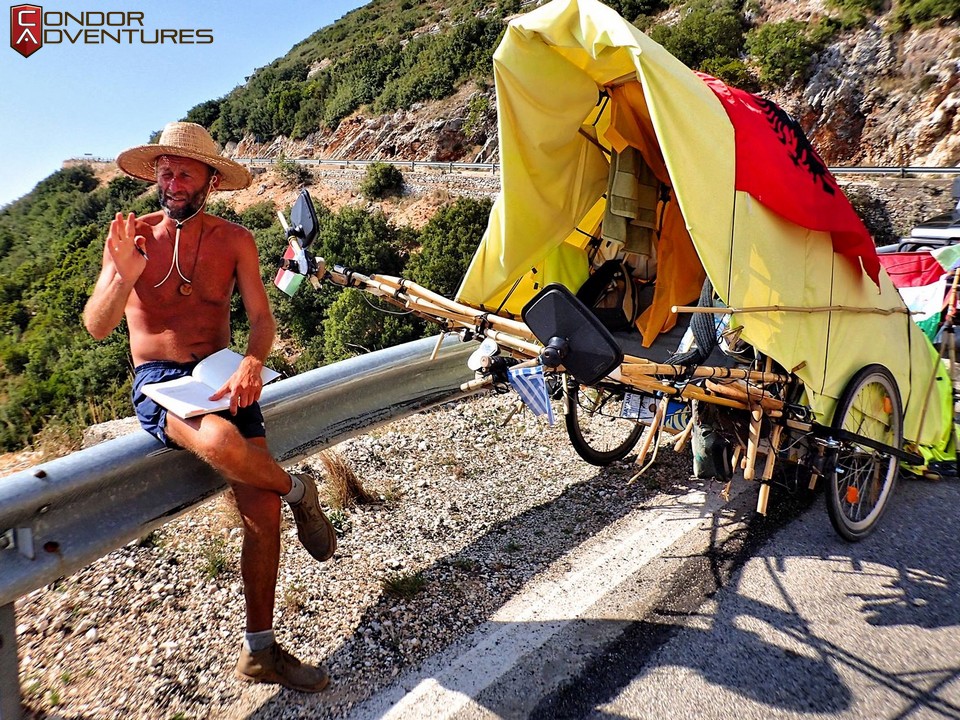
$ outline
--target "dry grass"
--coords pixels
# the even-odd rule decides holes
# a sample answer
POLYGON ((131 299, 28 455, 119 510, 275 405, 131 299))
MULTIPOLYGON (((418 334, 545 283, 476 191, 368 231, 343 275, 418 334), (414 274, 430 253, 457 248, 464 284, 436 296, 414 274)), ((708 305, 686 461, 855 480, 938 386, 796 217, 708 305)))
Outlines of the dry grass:
POLYGON ((238 528, 243 528, 243 519, 237 506, 235 497, 232 489, 228 489, 226 492, 215 500, 215 516, 218 521, 217 525, 219 530, 238 528))
POLYGON ((340 454, 335 451, 329 450, 320 453, 319 457, 325 468, 327 477, 326 487, 327 497, 327 504, 332 508, 341 509, 356 505, 372 504, 378 502, 378 498, 368 492, 357 477, 352 468, 340 454))

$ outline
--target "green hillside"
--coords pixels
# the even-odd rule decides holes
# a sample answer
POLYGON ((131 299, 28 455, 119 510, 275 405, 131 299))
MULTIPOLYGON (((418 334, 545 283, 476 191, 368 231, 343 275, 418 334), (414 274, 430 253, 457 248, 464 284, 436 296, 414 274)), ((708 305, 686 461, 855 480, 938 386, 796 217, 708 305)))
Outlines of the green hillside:
MULTIPOLYGON (((492 81, 491 58, 509 17, 536 5, 515 0, 453 0, 449 2, 404 0, 374 0, 297 44, 287 55, 256 71, 246 83, 220 99, 207 101, 191 109, 186 118, 207 126, 222 145, 250 134, 260 142, 281 135, 297 140, 321 129, 334 129, 343 118, 363 107, 379 115, 423 101, 445 98, 470 77, 483 85, 492 81)), ((813 55, 838 34, 860 26, 877 13, 891 12, 892 28, 899 29, 960 17, 959 0, 897 0, 892 8, 883 0, 827 0, 830 15, 813 23, 791 20, 753 27, 749 19, 759 10, 758 0, 610 0, 606 4, 645 31, 686 64, 746 88, 782 86, 805 78, 813 55)))

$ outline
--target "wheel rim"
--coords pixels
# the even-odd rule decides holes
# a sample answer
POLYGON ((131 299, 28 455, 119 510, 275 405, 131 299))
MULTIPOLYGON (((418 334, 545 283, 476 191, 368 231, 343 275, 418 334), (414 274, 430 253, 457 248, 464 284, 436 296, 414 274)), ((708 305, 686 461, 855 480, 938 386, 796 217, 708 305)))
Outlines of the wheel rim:
MULTIPOLYGON (((897 472, 897 458, 892 455, 851 442, 845 442, 838 455, 835 480, 832 490, 835 494, 834 500, 844 523, 854 533, 866 532, 883 512, 897 472)), ((894 447, 899 447, 902 439, 900 404, 896 388, 885 374, 875 373, 864 378, 852 394, 843 414, 840 428, 894 447)))

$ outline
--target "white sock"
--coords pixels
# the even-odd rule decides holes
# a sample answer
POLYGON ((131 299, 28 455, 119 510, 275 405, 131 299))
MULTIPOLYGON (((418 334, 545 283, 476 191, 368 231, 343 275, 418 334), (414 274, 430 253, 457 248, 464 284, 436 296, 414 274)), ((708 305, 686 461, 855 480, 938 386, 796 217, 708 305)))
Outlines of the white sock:
POLYGON ((290 491, 286 494, 280 497, 289 504, 296 504, 302 499, 305 491, 305 487, 302 481, 295 475, 289 475, 292 485, 290 491))
POLYGON ((269 647, 275 643, 275 637, 273 628, 265 631, 253 632, 246 632, 243 643, 245 649, 251 653, 260 651, 269 647))

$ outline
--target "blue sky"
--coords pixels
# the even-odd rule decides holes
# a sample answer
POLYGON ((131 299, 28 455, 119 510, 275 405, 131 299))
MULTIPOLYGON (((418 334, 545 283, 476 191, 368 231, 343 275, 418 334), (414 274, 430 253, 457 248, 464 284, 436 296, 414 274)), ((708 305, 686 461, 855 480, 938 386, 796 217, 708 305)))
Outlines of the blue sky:
POLYGON ((294 45, 318 29, 332 23, 367 0, 276 0, 256 2, 216 0, 116 1, 104 0, 61 0, 55 3, 33 0, 45 13, 118 12, 143 12, 143 28, 152 37, 156 29, 210 29, 215 40, 210 44, 93 44, 47 43, 26 59, 10 47, 10 13, 4 7, 3 42, 0 51, 0 207, 20 197, 61 166, 63 159, 86 155, 112 157, 125 148, 145 142, 168 121, 181 119, 193 105, 225 95, 256 69, 287 53, 294 45))

